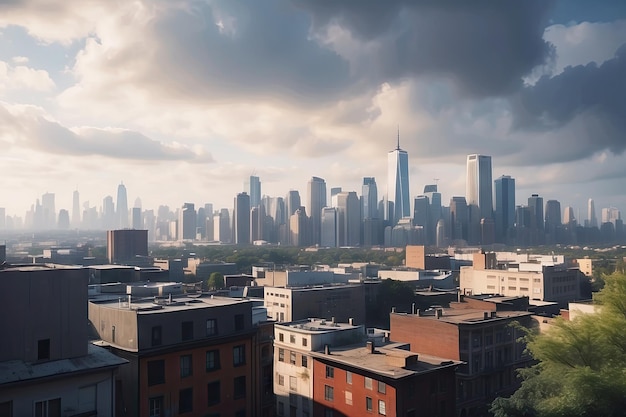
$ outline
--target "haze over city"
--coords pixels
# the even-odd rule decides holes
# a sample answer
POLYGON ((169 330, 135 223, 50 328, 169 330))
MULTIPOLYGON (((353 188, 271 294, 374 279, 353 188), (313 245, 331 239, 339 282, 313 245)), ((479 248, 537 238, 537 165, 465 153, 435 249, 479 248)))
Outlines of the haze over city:
POLYGON ((325 178, 327 186, 359 191, 363 177, 376 177, 381 197, 385 190, 388 151, 394 148, 399 125, 402 149, 408 150, 411 200, 437 177, 444 204, 455 195, 464 196, 466 155, 475 153, 493 156, 493 179, 505 174, 515 178, 519 203, 535 193, 585 213, 588 198, 593 198, 597 207, 626 207, 626 197, 620 191, 625 177, 626 51, 626 6, 620 2, 432 2, 406 1, 364 2, 298 0, 252 1, 75 1, 53 2, 34 0, 0 4, 0 124, 2 200, 7 214, 22 216, 44 192, 56 193, 56 208, 72 209, 72 191, 79 190, 83 200, 100 207, 103 196, 114 195, 121 180, 127 186, 129 207, 139 196, 145 209, 167 204, 174 209, 187 201, 232 208, 233 198, 251 174, 261 177, 263 194, 283 197, 290 188, 304 192, 311 175, 325 178))

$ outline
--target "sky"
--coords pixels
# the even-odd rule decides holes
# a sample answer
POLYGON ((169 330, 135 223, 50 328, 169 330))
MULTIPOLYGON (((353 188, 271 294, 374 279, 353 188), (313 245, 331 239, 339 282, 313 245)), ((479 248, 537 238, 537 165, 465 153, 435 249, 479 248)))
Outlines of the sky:
POLYGON ((56 193, 56 207, 70 209, 74 189, 92 206, 101 207, 104 196, 116 196, 118 183, 125 183, 130 207, 138 197, 146 210, 165 203, 173 209, 187 202, 231 208, 247 177, 260 176, 263 194, 282 197, 291 189, 299 190, 305 203, 306 183, 313 175, 324 178, 328 186, 360 193, 363 176, 376 176, 380 198, 386 191, 387 152, 394 148, 399 128, 401 147, 409 153, 411 196, 415 196, 436 179, 445 204, 452 196, 465 195, 465 155, 476 153, 492 155, 493 179, 506 174, 516 178, 517 204, 525 204, 532 193, 574 207, 584 219, 588 197, 594 199, 597 211, 610 205, 626 210, 626 1, 347 0, 1 0, 0 5, 0 202, 9 215, 22 215, 44 192, 56 193))

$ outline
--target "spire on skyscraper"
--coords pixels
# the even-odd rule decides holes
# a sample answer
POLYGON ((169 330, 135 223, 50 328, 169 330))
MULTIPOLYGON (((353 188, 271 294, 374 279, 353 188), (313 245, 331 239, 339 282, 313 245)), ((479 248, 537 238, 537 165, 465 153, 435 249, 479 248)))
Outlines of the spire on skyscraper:
POLYGON ((397 130, 397 146, 396 150, 400 150, 400 146, 399 129, 399 125, 398 123, 397 130))

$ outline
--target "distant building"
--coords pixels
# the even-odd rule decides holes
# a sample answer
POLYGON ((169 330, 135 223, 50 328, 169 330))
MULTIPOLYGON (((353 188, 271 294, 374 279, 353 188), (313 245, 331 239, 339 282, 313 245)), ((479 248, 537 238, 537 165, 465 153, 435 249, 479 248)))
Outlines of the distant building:
POLYGON ((234 201, 233 230, 234 243, 238 245, 248 245, 251 243, 250 236, 251 231, 250 224, 250 197, 246 192, 237 194, 234 201))
POLYGON ((311 231, 310 238, 310 243, 314 245, 320 244, 321 238, 322 209, 327 206, 327 200, 326 183, 324 179, 317 177, 312 177, 307 184, 307 194, 308 202, 307 209, 310 219, 310 227, 311 231))
POLYGON ((122 229, 124 230, 111 230, 107 231, 107 257, 110 264, 124 264, 133 263, 138 256, 148 257, 148 230, 122 229))
POLYGON ((192 203, 184 203, 181 209, 179 210, 178 227, 177 237, 179 241, 188 240, 196 240, 196 220, 197 215, 195 209, 195 205, 192 203))
POLYGON ((388 153, 387 176, 387 189, 385 211, 385 219, 393 226, 402 218, 411 216, 410 207, 408 163, 408 153, 404 150, 400 148, 399 131, 398 132, 397 144, 396 148, 388 153))
POLYGON ((496 242, 503 243, 508 243, 515 225, 515 179, 509 176, 503 175, 494 181, 495 187, 495 228, 496 242))
POLYGON ((0 339, 0 416, 65 416, 71 409, 71 415, 111 416, 116 414, 115 384, 117 371, 126 361, 88 342, 87 310, 87 270, 78 267, 54 268, 39 266, 4 266, 0 271, 0 304, 3 312, 0 318, 0 332, 4 335, 0 339))

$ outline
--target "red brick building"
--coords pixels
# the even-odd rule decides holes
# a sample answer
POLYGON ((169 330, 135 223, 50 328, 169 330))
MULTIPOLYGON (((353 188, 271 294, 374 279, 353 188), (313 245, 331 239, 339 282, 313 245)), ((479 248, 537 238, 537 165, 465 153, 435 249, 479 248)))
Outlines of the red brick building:
POLYGON ((451 303, 451 308, 439 308, 417 314, 390 313, 390 336, 391 340, 409 343, 411 350, 440 356, 464 362, 457 370, 456 395, 457 415, 462 416, 480 415, 495 397, 511 394, 519 385, 515 369, 527 366, 532 359, 524 353, 525 345, 517 340, 524 334, 512 324, 516 322, 525 327, 531 327, 531 313, 523 311, 496 311, 496 304, 485 301, 467 300, 470 302, 451 303))
POLYGON ((327 352, 313 352, 313 415, 323 417, 380 415, 409 417, 431 416, 451 417, 455 415, 455 368, 461 363, 434 356, 419 354, 408 350, 408 345, 399 343, 387 343, 375 348, 372 341, 365 345, 332 348, 327 352))

